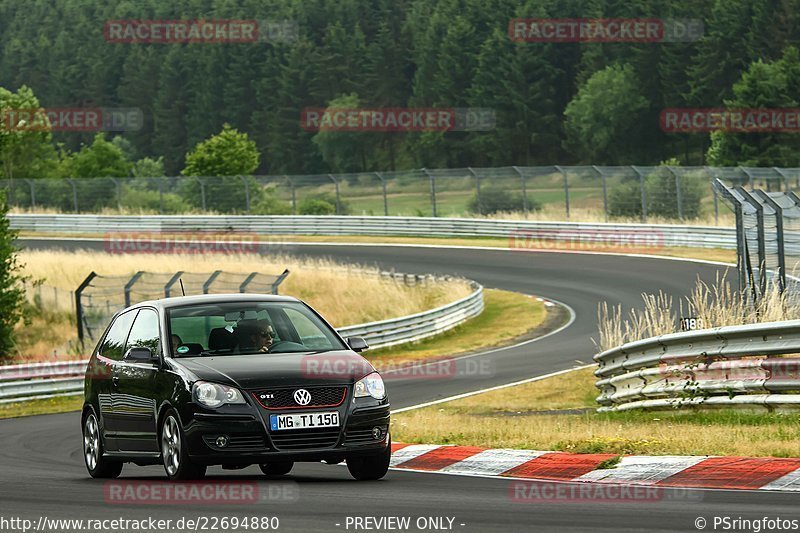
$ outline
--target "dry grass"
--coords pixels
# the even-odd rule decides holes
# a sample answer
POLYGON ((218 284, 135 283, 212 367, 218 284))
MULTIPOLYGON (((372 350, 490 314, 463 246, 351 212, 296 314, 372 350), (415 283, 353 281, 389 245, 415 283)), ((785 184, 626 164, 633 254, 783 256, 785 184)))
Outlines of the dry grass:
POLYGON ((630 310, 625 317, 620 306, 610 306, 605 302, 598 305, 598 328, 599 340, 595 342, 600 351, 611 349, 624 343, 674 332, 678 329, 678 317, 694 317, 702 319, 703 328, 770 322, 800 318, 800 303, 780 294, 777 284, 771 284, 767 292, 755 306, 741 296, 724 275, 718 276, 714 283, 710 285, 698 279, 691 295, 674 303, 672 297, 660 292, 656 295, 642 294, 643 308, 630 310))
POLYGON ((367 358, 380 369, 382 363, 396 364, 409 361, 457 355, 461 353, 505 345, 540 326, 547 315, 546 307, 542 301, 529 296, 513 292, 490 289, 484 291, 485 306, 482 314, 446 332, 413 344, 407 344, 365 352, 367 358))
MULTIPOLYGON (((566 217, 564 206, 559 204, 546 204, 540 210, 526 214, 519 212, 500 212, 495 214, 482 216, 474 215, 466 215, 473 218, 483 218, 513 220, 547 221, 560 222, 572 222, 632 224, 642 224, 641 217, 610 217, 606 219, 605 213, 601 208, 581 207, 571 207, 569 219, 566 217)), ((659 224, 705 226, 733 227, 735 223, 735 215, 727 208, 720 206, 718 219, 712 213, 703 213, 700 217, 692 219, 676 219, 652 216, 648 216, 646 224, 659 224)))
POLYGON ((501 447, 591 453, 667 455, 726 455, 800 457, 800 414, 723 411, 600 413, 590 411, 583 414, 541 414, 543 410, 595 407, 594 398, 597 394, 594 384, 593 367, 524 385, 483 394, 393 416, 393 437, 397 442, 472 445, 493 448, 501 447))
POLYGON ((84 399, 82 394, 65 396, 4 404, 0 404, 0 419, 5 419, 26 416, 44 414, 51 414, 76 411, 80 410, 83 404, 84 399))
POLYGON ((103 275, 130 275, 140 270, 155 272, 211 272, 217 270, 244 273, 254 272, 279 273, 288 268, 292 271, 280 287, 281 294, 295 296, 304 300, 321 312, 334 326, 338 327, 411 314, 449 303, 468 295, 470 291, 468 283, 462 280, 408 286, 392 279, 378 277, 376 269, 343 265, 329 260, 274 256, 234 255, 107 254, 98 252, 23 251, 20 255, 25 273, 49 285, 72 290, 93 270, 103 275))

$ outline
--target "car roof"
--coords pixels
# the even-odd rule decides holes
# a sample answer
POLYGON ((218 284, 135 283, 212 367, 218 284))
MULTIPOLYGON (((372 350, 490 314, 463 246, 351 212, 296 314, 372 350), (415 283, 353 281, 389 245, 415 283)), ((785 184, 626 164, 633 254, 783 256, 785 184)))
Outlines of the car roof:
POLYGON ((165 298, 154 300, 143 301, 129 307, 128 309, 144 306, 154 307, 164 309, 197 304, 207 304, 237 302, 298 302, 299 300, 295 297, 255 293, 230 293, 228 294, 198 295, 165 298))

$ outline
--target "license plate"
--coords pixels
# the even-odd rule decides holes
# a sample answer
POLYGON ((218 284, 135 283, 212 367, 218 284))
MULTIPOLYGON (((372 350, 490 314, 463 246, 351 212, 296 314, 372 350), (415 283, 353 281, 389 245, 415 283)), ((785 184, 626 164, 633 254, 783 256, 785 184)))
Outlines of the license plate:
POLYGON ((339 427, 339 413, 335 411, 333 412, 317 412, 297 414, 274 414, 270 415, 270 427, 272 431, 295 429, 317 428, 328 427, 339 427))

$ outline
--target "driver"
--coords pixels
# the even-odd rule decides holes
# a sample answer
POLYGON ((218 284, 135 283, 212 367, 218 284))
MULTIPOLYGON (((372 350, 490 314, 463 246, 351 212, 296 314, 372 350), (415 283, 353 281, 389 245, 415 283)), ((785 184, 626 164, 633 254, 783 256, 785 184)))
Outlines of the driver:
POLYGON ((243 320, 238 323, 235 331, 237 338, 238 353, 255 352, 259 352, 266 353, 274 341, 274 333, 271 324, 265 320, 243 320))

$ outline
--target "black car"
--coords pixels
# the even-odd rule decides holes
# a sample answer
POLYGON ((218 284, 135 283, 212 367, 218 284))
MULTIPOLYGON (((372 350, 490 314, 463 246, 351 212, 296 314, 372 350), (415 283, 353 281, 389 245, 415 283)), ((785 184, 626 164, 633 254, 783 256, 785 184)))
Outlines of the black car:
POLYGON ((290 297, 244 294, 182 297, 143 302, 116 313, 91 356, 85 380, 85 399, 82 418, 85 463, 91 477, 106 478, 118 476, 125 461, 141 465, 162 463, 169 479, 202 479, 209 464, 235 469, 257 464, 266 475, 288 474, 296 461, 324 461, 333 465, 345 460, 350 473, 358 480, 379 479, 388 471, 391 449, 389 430, 390 408, 381 376, 358 352, 369 347, 361 337, 343 338, 307 304, 290 297))

